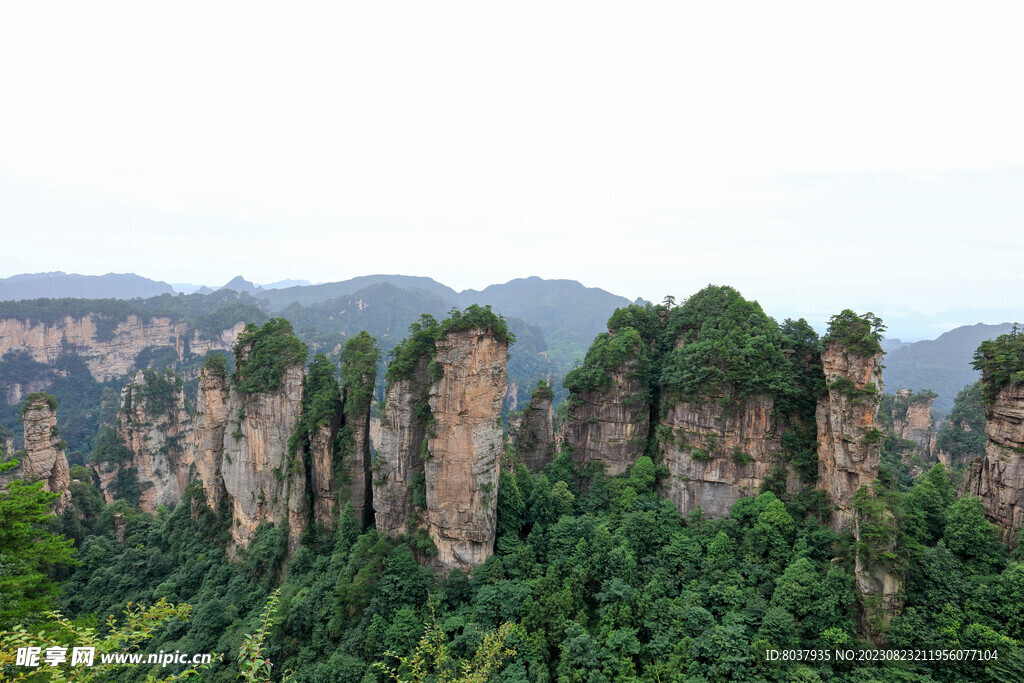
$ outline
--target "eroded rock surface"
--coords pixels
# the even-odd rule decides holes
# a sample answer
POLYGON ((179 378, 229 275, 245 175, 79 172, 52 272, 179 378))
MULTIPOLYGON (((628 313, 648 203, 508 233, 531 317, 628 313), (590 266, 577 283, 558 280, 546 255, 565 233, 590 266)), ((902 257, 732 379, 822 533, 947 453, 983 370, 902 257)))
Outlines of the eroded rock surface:
MULTIPOLYGON (((427 372, 429 358, 420 358, 411 377, 395 381, 389 386, 380 425, 377 457, 373 465, 373 503, 376 527, 381 532, 392 536, 406 533, 410 530, 409 521, 415 517, 417 505, 415 486, 421 485, 424 472, 422 455, 426 435, 425 412, 429 407, 429 382, 427 372)), ((425 499, 418 503, 425 504, 425 499)))
MULTIPOLYGON (((668 408, 659 426, 661 458, 671 474, 661 483, 666 496, 675 502, 681 514, 686 515, 699 506, 710 517, 725 517, 734 503, 741 497, 758 495, 766 479, 782 464, 779 426, 773 416, 773 400, 767 396, 751 396, 725 406, 719 397, 709 397, 703 400, 677 403, 668 408)), ((794 475, 788 475, 792 488, 799 485, 794 475)))
POLYGON ((437 341, 435 360, 442 370, 441 377, 430 386, 429 403, 434 422, 432 430, 428 434, 429 457, 424 464, 426 491, 428 532, 438 550, 437 560, 443 568, 471 567, 482 563, 492 554, 496 529, 499 462, 503 450, 501 416, 501 403, 507 387, 506 366, 508 354, 508 343, 496 339, 493 333, 480 330, 467 330, 447 333, 437 341))
POLYGON ((44 480, 44 490, 61 494, 54 502, 54 511, 58 514, 63 511, 70 501, 70 473, 64 443, 57 428, 56 401, 50 395, 38 394, 28 397, 22 413, 24 432, 24 453, 18 458, 19 466, 0 475, 0 488, 13 479, 32 481, 44 480))
POLYGON ((538 473, 553 460, 555 452, 552 407, 553 393, 549 387, 543 386, 532 391, 530 403, 520 415, 510 421, 509 427, 510 437, 515 447, 519 462, 523 464, 533 473, 538 473))
POLYGON ((876 424, 880 397, 883 391, 882 368, 882 352, 868 357, 852 351, 839 341, 831 340, 826 343, 822 359, 827 388, 827 394, 819 399, 816 412, 819 464, 818 487, 828 492, 835 507, 832 522, 833 530, 850 530, 853 522, 853 496, 861 486, 869 486, 878 476, 882 438, 876 424))
POLYGON ((648 389, 634 374, 636 360, 625 363, 621 368, 607 372, 611 378, 611 386, 603 390, 587 391, 571 395, 567 419, 563 429, 564 443, 571 448, 574 463, 581 468, 594 461, 601 463, 607 476, 625 473, 644 452, 650 427, 650 406, 647 396, 648 389))
POLYGON ((1024 526, 1024 387, 1011 385, 1002 388, 991 403, 985 407, 987 443, 984 457, 974 460, 965 473, 960 492, 981 497, 987 514, 1004 532, 1004 540, 1014 543, 1017 530, 1024 526))

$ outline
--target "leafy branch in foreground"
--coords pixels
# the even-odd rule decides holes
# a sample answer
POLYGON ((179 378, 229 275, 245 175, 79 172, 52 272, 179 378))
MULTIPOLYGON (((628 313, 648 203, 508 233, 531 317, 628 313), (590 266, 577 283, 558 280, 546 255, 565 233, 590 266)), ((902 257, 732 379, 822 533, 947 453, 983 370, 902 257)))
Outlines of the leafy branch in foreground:
MULTIPOLYGON (((246 634, 238 655, 239 673, 236 678, 251 683, 270 683, 273 664, 263 652, 263 644, 269 628, 274 624, 274 616, 279 605, 281 592, 280 587, 270 595, 260 619, 261 625, 258 634, 246 634)), ((287 681, 293 679, 286 671, 283 680, 287 681)))
MULTIPOLYGON (((128 603, 124 612, 124 620, 119 624, 113 615, 108 616, 105 629, 106 635, 100 636, 97 629, 82 626, 71 621, 58 612, 47 612, 46 628, 34 634, 19 624, 9 631, 0 632, 0 677, 8 681, 36 680, 54 682, 108 680, 107 675, 113 669, 123 667, 123 663, 104 663, 101 655, 130 652, 152 637, 163 624, 172 619, 187 621, 192 607, 186 604, 173 605, 163 599, 148 608, 128 603), (38 647, 44 652, 49 648, 67 648, 69 643, 74 647, 96 649, 92 666, 63 664, 59 666, 22 667, 14 664, 18 648, 38 647)), ((211 662, 198 667, 190 667, 183 671, 160 678, 149 674, 146 679, 147 683, 185 680, 211 666, 211 662)))
POLYGON ((497 630, 486 633, 471 660, 460 662, 452 657, 447 637, 436 621, 435 604, 432 599, 429 604, 430 614, 425 633, 412 653, 407 656, 399 656, 389 650, 385 656, 399 661, 397 668, 378 662, 372 665, 392 680, 401 683, 484 683, 499 671, 505 660, 518 654, 515 649, 507 646, 507 642, 513 637, 526 637, 522 626, 505 622, 497 630))

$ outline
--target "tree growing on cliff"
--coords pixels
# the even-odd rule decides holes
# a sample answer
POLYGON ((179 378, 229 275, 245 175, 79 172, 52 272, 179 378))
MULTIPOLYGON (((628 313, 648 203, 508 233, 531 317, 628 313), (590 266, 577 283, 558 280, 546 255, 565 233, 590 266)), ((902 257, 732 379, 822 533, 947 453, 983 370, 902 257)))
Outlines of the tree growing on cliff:
POLYGON ((297 338, 290 322, 282 318, 273 318, 260 327, 250 322, 240 336, 234 348, 236 363, 235 381, 238 388, 245 393, 253 393, 272 390, 278 388, 286 368, 290 365, 303 365, 308 357, 308 346, 297 338))
POLYGON ((882 352, 881 344, 882 334, 886 329, 880 318, 870 312, 860 315, 849 309, 845 309, 839 314, 832 316, 823 342, 838 341, 853 352, 866 357, 870 357, 882 352))
POLYGON ((1001 335, 995 339, 982 342, 975 354, 972 364, 975 369, 982 371, 982 380, 983 398, 986 404, 993 402, 1000 390, 1007 386, 1017 386, 1024 385, 1024 336, 1015 324, 1010 334, 1001 335))

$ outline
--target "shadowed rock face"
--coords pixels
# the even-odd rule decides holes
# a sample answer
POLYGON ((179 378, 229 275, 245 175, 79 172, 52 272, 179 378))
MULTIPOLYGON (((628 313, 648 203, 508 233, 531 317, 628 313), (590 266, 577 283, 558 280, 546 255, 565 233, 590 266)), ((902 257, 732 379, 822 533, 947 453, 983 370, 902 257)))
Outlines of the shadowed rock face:
POLYGON ((437 341, 435 361, 442 368, 442 376, 430 386, 429 403, 435 422, 428 438, 430 457, 425 463, 428 532, 438 550, 437 562, 444 568, 471 567, 482 563, 492 554, 495 539, 499 460, 503 451, 501 416, 501 403, 507 387, 506 368, 508 344, 496 339, 492 333, 479 330, 468 330, 448 334, 437 341))
MULTIPOLYGON (((372 491, 372 456, 370 436, 371 409, 368 405, 366 410, 355 414, 346 408, 345 421, 345 428, 350 434, 352 441, 350 451, 343 454, 341 464, 342 480, 336 484, 338 489, 338 499, 351 504, 358 520, 365 526, 369 524, 373 516, 372 491)), ((362 374, 361 381, 372 395, 375 376, 370 374, 362 374)))
POLYGON ((160 505, 177 505, 189 480, 189 466, 185 454, 189 419, 185 410, 183 389, 178 387, 165 405, 153 405, 147 398, 147 382, 145 373, 138 371, 132 380, 122 389, 116 434, 132 456, 128 463, 97 463, 94 468, 100 478, 101 488, 108 503, 115 498, 110 486, 117 477, 117 471, 123 467, 135 468, 141 488, 139 505, 144 511, 154 513, 160 505))
MULTIPOLYGON (((773 400, 767 396, 751 396, 727 407, 723 406, 719 397, 710 397, 700 401, 677 403, 668 408, 658 427, 663 436, 660 443, 662 462, 668 467, 670 475, 661 483, 665 495, 675 502, 681 513, 686 515, 700 505, 703 512, 712 517, 725 517, 733 504, 741 497, 758 495, 762 485, 776 467, 782 465, 780 431, 773 417, 773 400)), ((800 482, 791 474, 791 485, 796 488, 800 482)))
POLYGON ((974 460, 966 471, 960 492, 981 497, 988 516, 1004 530, 1004 541, 1012 543, 1016 540, 1016 531, 1024 525, 1024 386, 1006 386, 999 391, 993 402, 986 406, 986 432, 988 439, 984 457, 974 460))
POLYGON ((0 475, 0 488, 13 479, 23 479, 27 481, 44 480, 44 490, 61 493, 54 503, 54 511, 59 514, 64 510, 70 501, 70 475, 68 462, 57 427, 56 410, 51 406, 46 396, 31 397, 22 414, 24 430, 24 455, 19 458, 19 466, 0 475))
POLYGON ((609 371, 613 383, 608 389, 584 392, 572 396, 563 434, 565 444, 572 448, 574 464, 582 468, 592 461, 601 462, 607 475, 617 475, 626 472, 645 451, 650 425, 650 405, 647 399, 647 387, 632 376, 636 361, 630 361, 617 370, 609 371))
POLYGON ((196 413, 193 417, 192 430, 188 437, 187 458, 195 470, 195 474, 202 484, 206 503, 211 509, 217 510, 226 493, 221 471, 224 449, 225 431, 229 421, 229 388, 227 375, 208 368, 203 370, 199 384, 196 413))
POLYGON ((531 396, 530 404, 521 415, 510 421, 509 429, 511 438, 515 446, 519 462, 523 464, 533 473, 538 473, 553 460, 555 451, 552 415, 552 394, 550 390, 535 390, 531 396))
POLYGON ((834 340, 826 344, 822 359, 828 394, 819 399, 816 412, 818 439, 819 472, 818 487, 828 492, 836 508, 832 520, 833 530, 851 530, 853 518, 852 497, 861 486, 867 486, 878 477, 882 439, 876 437, 878 407, 883 388, 881 368, 882 352, 870 357, 851 352, 844 344, 834 340))
POLYGON ((377 456, 373 466, 373 502, 376 526, 379 532, 394 536, 410 532, 408 522, 416 513, 413 488, 417 475, 424 473, 421 454, 426 434, 424 419, 417 411, 417 406, 428 405, 429 383, 427 374, 428 358, 422 358, 417 363, 411 379, 397 380, 388 388, 377 445, 377 456))

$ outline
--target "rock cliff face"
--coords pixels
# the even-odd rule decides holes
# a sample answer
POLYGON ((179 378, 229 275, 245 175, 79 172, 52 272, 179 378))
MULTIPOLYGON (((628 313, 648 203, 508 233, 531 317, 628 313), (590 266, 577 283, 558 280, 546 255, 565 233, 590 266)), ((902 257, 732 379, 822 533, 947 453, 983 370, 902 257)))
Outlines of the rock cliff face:
MULTIPOLYGON (((373 516, 372 487, 372 454, 370 437, 371 423, 369 406, 364 410, 352 409, 350 405, 351 401, 351 393, 346 390, 344 399, 346 403, 344 426, 347 438, 341 464, 341 478, 336 485, 338 489, 337 497, 339 501, 346 501, 351 504, 358 520, 365 526, 369 524, 373 516)), ((364 372, 359 380, 372 396, 375 376, 364 372)))
POLYGON ((299 365, 291 365, 285 368, 279 387, 273 390, 247 394, 232 386, 229 391, 227 409, 229 422, 224 435, 221 475, 225 490, 232 500, 232 538, 237 545, 246 547, 255 528, 262 522, 278 523, 282 519, 289 519, 289 542, 294 545, 307 525, 308 516, 305 485, 305 466, 301 453, 295 453, 289 461, 288 441, 300 412, 303 387, 303 368, 299 365))
POLYGON ((422 456, 426 434, 425 408, 429 406, 428 358, 422 358, 417 362, 411 377, 394 381, 388 389, 380 426, 377 456, 373 466, 372 492, 376 526, 380 532, 390 535, 400 535, 411 531, 408 521, 415 516, 417 505, 425 505, 425 499, 417 501, 416 486, 423 485, 424 469, 422 456))
POLYGON ((24 479, 28 481, 44 480, 44 490, 61 493, 54 503, 54 509, 59 515, 70 501, 70 473, 63 442, 57 429, 56 402, 51 395, 35 394, 28 397, 22 413, 24 429, 24 454, 19 458, 20 466, 0 475, 0 488, 13 479, 24 479))
POLYGON ((617 475, 626 472, 644 452, 650 427, 650 405, 647 399, 647 387, 632 376, 636 361, 629 361, 621 367, 608 372, 611 378, 611 386, 605 390, 583 392, 571 395, 568 416, 563 431, 563 442, 572 449, 574 464, 583 468, 592 460, 602 464, 607 475, 617 475))
POLYGON ((212 510, 217 510, 226 493, 221 472, 224 450, 225 432, 229 419, 229 381, 225 371, 207 367, 202 372, 199 383, 196 411, 192 420, 192 430, 188 436, 187 457, 198 479, 202 484, 206 503, 212 510))
POLYGON ((965 474, 960 492, 980 497, 988 516, 1004 530, 1004 541, 1015 543, 1017 530, 1024 526, 1024 386, 1004 386, 985 408, 987 442, 985 456, 973 461, 965 474))
POLYGON ((431 384, 429 403, 435 424, 428 434, 429 459, 424 464, 426 487, 428 532, 438 550, 437 562, 446 569, 458 567, 469 568, 482 563, 492 554, 496 531, 499 460, 503 452, 501 416, 501 403, 507 387, 506 367, 509 345, 482 329, 447 333, 437 341, 435 361, 443 371, 441 377, 431 384))
POLYGON ((128 463, 105 463, 93 465, 101 481, 101 488, 108 503, 115 499, 110 487, 120 467, 134 467, 141 486, 139 505, 144 511, 152 513, 161 505, 174 505, 180 502, 182 493, 189 482, 189 464, 185 457, 185 440, 190 421, 185 410, 183 386, 153 371, 138 371, 132 380, 122 390, 116 435, 129 451, 131 458, 128 463))
POLYGON ((881 369, 882 352, 867 357, 853 351, 839 341, 833 340, 826 343, 822 359, 828 394, 819 399, 816 412, 819 465, 818 488, 828 492, 835 507, 832 522, 833 530, 852 530, 853 516, 852 497, 861 486, 868 486, 878 477, 882 436, 876 425, 879 403, 883 388, 881 369))
POLYGON ((896 395, 896 399, 906 404, 906 414, 894 416, 893 427, 896 434, 901 438, 914 442, 914 454, 926 460, 931 460, 932 453, 935 437, 930 409, 937 396, 929 393, 916 395, 909 389, 900 389, 896 395))
POLYGON ((552 417, 552 407, 553 393, 549 387, 543 386, 532 391, 530 403, 520 416, 510 419, 509 430, 512 441, 515 446, 519 462, 523 464, 533 473, 538 473, 553 460, 555 451, 552 417))
POLYGON ((203 355, 210 350, 229 350, 244 327, 243 322, 223 331, 214 339, 205 339, 184 321, 176 321, 166 317, 154 317, 148 320, 129 314, 124 321, 117 324, 112 333, 103 330, 103 334, 98 334, 97 327, 103 327, 103 322, 88 314, 81 318, 67 317, 55 324, 43 324, 30 320, 0 319, 0 355, 12 351, 27 351, 36 362, 50 364, 68 350, 84 358, 93 377, 101 382, 128 374, 135 369, 136 358, 147 347, 173 347, 180 361, 187 351, 194 355, 203 355))
MULTIPOLYGON (((750 396, 733 405, 724 408, 720 397, 710 397, 701 401, 675 403, 668 408, 657 431, 664 436, 660 441, 661 460, 668 467, 670 475, 662 484, 664 494, 674 502, 684 516, 700 505, 703 512, 712 517, 725 517, 734 503, 741 497, 758 495, 762 485, 776 467, 783 465, 780 439, 781 429, 773 415, 773 400, 767 396, 750 396)), ((795 475, 789 475, 791 489, 800 486, 795 475)))
POLYGON ((310 472, 309 483, 313 517, 318 523, 328 529, 333 527, 335 494, 334 490, 333 473, 336 438, 341 420, 335 420, 331 424, 319 426, 310 439, 309 450, 307 458, 310 472))

